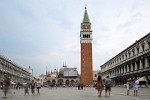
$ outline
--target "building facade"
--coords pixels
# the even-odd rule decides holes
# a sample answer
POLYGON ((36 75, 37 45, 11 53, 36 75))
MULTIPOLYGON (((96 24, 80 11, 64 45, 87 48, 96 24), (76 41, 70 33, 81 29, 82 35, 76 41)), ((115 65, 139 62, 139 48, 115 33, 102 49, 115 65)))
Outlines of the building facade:
POLYGON ((41 84, 43 87, 45 82, 46 84, 46 75, 42 74, 39 76, 39 79, 41 83, 41 84))
POLYGON ((60 68, 59 71, 57 70, 56 69, 50 72, 48 72, 48 74, 46 76, 46 80, 50 86, 51 85, 53 84, 56 85, 57 84, 59 86, 64 86, 62 85, 69 86, 77 86, 77 84, 79 81, 79 75, 77 69, 78 68, 72 68, 66 66, 66 65, 62 65, 64 66, 60 68))
POLYGON ((149 85, 150 83, 150 33, 149 33, 143 37, 142 38, 138 40, 130 46, 111 59, 99 67, 101 67, 101 72, 103 77, 110 76, 110 77, 113 81, 113 84, 116 85, 122 85, 126 83, 128 79, 139 78, 143 77, 144 75, 148 81, 144 84, 149 85))
POLYGON ((96 82, 99 75, 100 70, 99 72, 99 70, 94 70, 93 73, 93 82, 96 82))
POLYGON ((21 83, 30 82, 31 78, 32 80, 32 75, 26 70, 22 67, 18 65, 9 59, 1 55, 0 56, 0 81, 2 81, 4 72, 7 73, 8 73, 9 77, 12 82, 19 83, 17 82, 21 83))
POLYGON ((33 77, 33 67, 32 69, 29 65, 29 68, 25 68, 25 70, 27 70, 33 77))
POLYGON ((82 23, 81 24, 80 38, 81 50, 81 80, 80 80, 83 85, 91 85, 93 81, 93 72, 92 57, 92 34, 91 25, 88 15, 86 7, 85 6, 85 10, 82 23))

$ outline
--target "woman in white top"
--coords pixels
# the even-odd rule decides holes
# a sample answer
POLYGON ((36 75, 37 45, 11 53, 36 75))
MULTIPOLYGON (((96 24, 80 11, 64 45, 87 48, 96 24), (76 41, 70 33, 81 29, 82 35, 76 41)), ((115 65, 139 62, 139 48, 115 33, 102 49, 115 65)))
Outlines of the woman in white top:
POLYGON ((127 95, 129 95, 129 91, 133 88, 133 86, 132 88, 133 84, 131 80, 128 80, 127 83, 126 88, 127 86, 127 95))
POLYGON ((36 84, 37 92, 38 96, 40 94, 40 90, 39 92, 41 85, 41 83, 39 79, 38 78, 36 84))

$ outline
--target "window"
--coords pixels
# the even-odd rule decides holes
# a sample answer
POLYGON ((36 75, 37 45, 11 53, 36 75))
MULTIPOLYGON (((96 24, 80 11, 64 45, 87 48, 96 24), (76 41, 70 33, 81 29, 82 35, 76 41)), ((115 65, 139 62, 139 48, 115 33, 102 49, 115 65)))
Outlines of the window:
POLYGON ((90 34, 83 34, 83 38, 90 38, 90 34))
POLYGON ((139 47, 137 47, 137 55, 139 52, 139 47))
POLYGON ((142 45, 142 51, 144 51, 144 45, 142 45))
POLYGON ((125 54, 126 60, 127 58, 127 54, 125 54))
POLYGON ((134 57, 135 53, 134 48, 132 51, 134 57))
POLYGON ((122 59, 124 60, 124 55, 122 55, 122 59))
POLYGON ((90 35, 88 35, 88 38, 90 38, 90 35))
POLYGON ((148 44, 149 50, 150 48, 150 42, 149 40, 148 44))
POLYGON ((130 52, 128 53, 129 55, 130 58, 130 52))

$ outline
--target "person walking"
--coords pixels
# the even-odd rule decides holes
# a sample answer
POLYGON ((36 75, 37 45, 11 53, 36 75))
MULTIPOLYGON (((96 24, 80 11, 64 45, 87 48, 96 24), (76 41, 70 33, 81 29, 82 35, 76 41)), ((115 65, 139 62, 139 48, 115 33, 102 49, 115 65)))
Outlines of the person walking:
POLYGON ((137 78, 134 78, 133 87, 134 92, 134 96, 137 96, 138 94, 139 81, 137 78))
POLYGON ((32 95, 35 95, 35 84, 34 80, 32 80, 31 85, 31 91, 32 95))
POLYGON ((40 95, 40 93, 41 83, 39 79, 37 79, 36 86, 37 90, 37 94, 40 95))
POLYGON ((28 94, 29 96, 29 85, 30 84, 26 83, 24 85, 24 95, 28 94))
POLYGON ((127 91, 127 95, 129 95, 129 92, 132 88, 133 90, 133 84, 131 79, 128 79, 126 85, 127 91))
POLYGON ((78 90, 80 90, 80 82, 78 82, 78 90))
POLYGON ((9 77, 7 73, 4 73, 3 80, 4 88, 3 86, 4 97, 2 98, 7 98, 7 94, 9 90, 10 85, 10 81, 9 77))
POLYGON ((127 95, 129 95, 130 88, 131 82, 131 80, 127 80, 127 85, 126 83, 127 91, 127 95))
POLYGON ((103 82, 101 76, 98 76, 96 84, 96 87, 98 91, 98 96, 101 97, 102 91, 104 88, 103 82))
POLYGON ((105 80, 105 96, 110 96, 111 89, 112 81, 109 77, 108 75, 105 80))
POLYGON ((83 90, 83 84, 81 84, 81 90, 83 90))

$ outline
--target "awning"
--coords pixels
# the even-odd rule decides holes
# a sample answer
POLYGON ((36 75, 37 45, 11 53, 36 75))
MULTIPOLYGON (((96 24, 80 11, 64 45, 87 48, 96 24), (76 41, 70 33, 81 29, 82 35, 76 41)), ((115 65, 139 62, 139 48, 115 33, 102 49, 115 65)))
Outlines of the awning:
POLYGON ((148 81, 146 77, 144 76, 138 79, 140 81, 148 81))
POLYGON ((11 83, 12 85, 16 85, 15 84, 17 83, 14 83, 12 80, 11 83))

